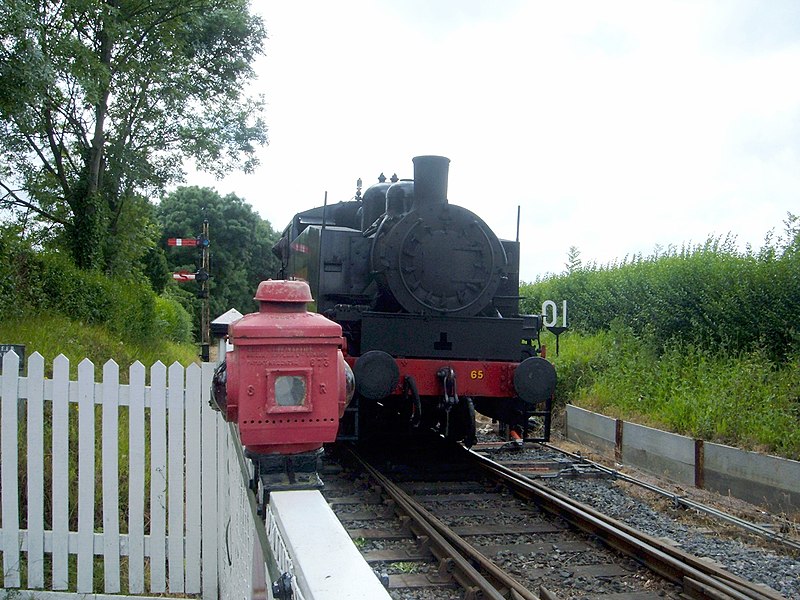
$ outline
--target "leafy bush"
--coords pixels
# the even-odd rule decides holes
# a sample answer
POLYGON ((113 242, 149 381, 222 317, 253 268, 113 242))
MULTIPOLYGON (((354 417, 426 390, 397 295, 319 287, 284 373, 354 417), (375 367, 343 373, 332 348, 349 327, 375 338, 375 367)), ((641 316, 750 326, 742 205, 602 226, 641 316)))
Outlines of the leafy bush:
POLYGON ((156 302, 157 325, 159 332, 159 336, 174 342, 183 342, 187 343, 192 341, 192 323, 191 316, 181 305, 177 300, 166 297, 157 297, 156 302))
POLYGON ((522 310, 537 313, 543 300, 569 301, 569 330, 561 340, 561 356, 553 358, 559 378, 557 398, 608 414, 701 438, 759 450, 766 450, 794 458, 800 457, 800 227, 800 219, 789 214, 783 238, 768 238, 760 251, 739 251, 731 238, 707 240, 706 244, 661 252, 645 259, 640 256, 611 265, 582 267, 572 259, 569 273, 522 286, 522 310))
POLYGON ((738 252, 731 238, 709 240, 703 245, 672 250, 646 258, 638 257, 609 266, 580 268, 566 275, 554 277, 523 286, 523 310, 536 312, 544 299, 569 301, 570 328, 588 333, 608 330, 613 318, 621 319, 641 339, 650 338, 660 352, 677 343, 688 343, 706 349, 736 354, 757 347, 766 349, 770 357, 783 361, 800 349, 800 227, 796 218, 789 215, 786 238, 775 242, 770 239, 760 252, 738 252))
POLYGON ((559 353, 557 357, 553 351, 555 346, 547 338, 548 334, 544 334, 542 342, 547 344, 547 358, 554 363, 557 373, 557 386, 555 396, 557 402, 564 403, 569 399, 577 397, 582 390, 593 385, 599 375, 607 369, 610 356, 607 348, 612 342, 612 336, 604 331, 592 336, 569 331, 561 336, 559 353))
POLYGON ((758 450, 764 450, 796 459, 800 457, 800 357, 795 356, 783 364, 775 364, 764 351, 755 350, 737 355, 716 353, 691 345, 675 345, 657 354, 651 346, 643 342, 628 328, 616 322, 611 331, 592 336, 569 334, 563 342, 561 355, 554 360, 559 377, 567 379, 557 392, 578 405, 607 414, 673 431, 693 437, 758 450), (589 358, 575 360, 573 356, 589 358))
POLYGON ((98 272, 77 269, 67 257, 56 252, 37 252, 7 235, 0 235, 0 310, 7 319, 27 315, 49 313, 60 314, 86 325, 104 325, 113 333, 134 341, 142 341, 165 335, 171 341, 189 342, 191 331, 189 314, 174 299, 159 300, 147 282, 130 278, 109 278, 98 272))
POLYGON ((106 322, 110 329, 114 332, 134 340, 145 340, 154 338, 162 333, 159 329, 157 320, 156 303, 158 298, 147 283, 140 281, 114 278, 105 280, 107 295, 111 301, 106 322))

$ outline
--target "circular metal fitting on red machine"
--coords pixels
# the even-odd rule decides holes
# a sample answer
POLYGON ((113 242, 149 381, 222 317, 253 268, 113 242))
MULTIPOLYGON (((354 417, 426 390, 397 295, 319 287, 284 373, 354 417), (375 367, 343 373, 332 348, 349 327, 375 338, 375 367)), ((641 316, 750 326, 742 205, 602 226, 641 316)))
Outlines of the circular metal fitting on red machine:
POLYGON ((398 382, 400 374, 399 367, 395 359, 385 351, 373 350, 365 353, 356 360, 354 372, 356 390, 360 395, 369 400, 379 400, 391 394, 398 382))
POLYGON ((294 280, 267 280, 260 283, 256 293, 254 299, 261 302, 278 303, 308 303, 313 302, 310 288, 307 282, 294 280))

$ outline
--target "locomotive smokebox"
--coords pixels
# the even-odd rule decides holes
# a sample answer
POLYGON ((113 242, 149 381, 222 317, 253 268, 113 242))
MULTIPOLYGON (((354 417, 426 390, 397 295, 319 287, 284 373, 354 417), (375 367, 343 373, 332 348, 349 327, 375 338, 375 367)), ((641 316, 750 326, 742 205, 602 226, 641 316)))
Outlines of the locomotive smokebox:
POLYGON ((447 204, 447 196, 449 165, 450 159, 440 156, 419 156, 413 158, 414 172, 414 193, 415 197, 414 208, 418 209, 426 206, 440 204, 447 204))

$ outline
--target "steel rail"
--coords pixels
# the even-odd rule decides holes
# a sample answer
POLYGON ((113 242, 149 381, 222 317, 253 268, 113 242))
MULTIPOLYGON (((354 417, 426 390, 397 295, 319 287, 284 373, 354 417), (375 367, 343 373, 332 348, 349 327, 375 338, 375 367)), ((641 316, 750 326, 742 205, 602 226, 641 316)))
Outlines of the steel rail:
POLYGON ((539 598, 506 573, 414 500, 410 496, 349 447, 348 450, 351 454, 376 481, 401 510, 419 526, 432 543, 439 547, 444 555, 452 559, 455 569, 463 575, 458 581, 467 591, 467 598, 472 588, 477 588, 482 594, 473 597, 495 600, 539 600, 539 598), (478 570, 474 567, 471 561, 477 562, 486 573, 508 592, 507 597, 478 570))
POLYGON ((613 478, 628 482, 668 498, 676 504, 708 514, 714 517, 736 525, 746 530, 771 540, 785 545, 796 550, 800 550, 800 543, 792 540, 787 537, 745 520, 692 500, 626 474, 588 459, 578 454, 572 453, 547 443, 540 443, 543 447, 559 452, 573 459, 593 467, 609 475, 613 478))
POLYGON ((541 484, 464 447, 463 452, 468 453, 484 470, 510 487, 514 492, 535 502, 547 511, 559 516, 580 529, 596 536, 612 547, 626 554, 672 582, 684 586, 685 591, 692 593, 694 597, 711 599, 728 598, 739 600, 786 600, 774 591, 759 588, 725 570, 718 568, 668 544, 647 535, 541 484))

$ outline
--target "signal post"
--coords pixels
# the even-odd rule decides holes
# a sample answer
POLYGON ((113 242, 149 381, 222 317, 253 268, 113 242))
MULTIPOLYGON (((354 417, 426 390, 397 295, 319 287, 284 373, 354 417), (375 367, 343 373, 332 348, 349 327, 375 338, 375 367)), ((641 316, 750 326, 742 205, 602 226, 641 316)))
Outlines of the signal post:
POLYGON ((209 232, 209 221, 204 219, 200 236, 193 238, 168 238, 167 245, 173 247, 200 247, 200 268, 194 273, 185 270, 174 272, 172 276, 178 282, 196 281, 201 285, 196 296, 202 300, 201 311, 201 359, 205 362, 210 361, 210 317, 209 286, 208 281, 210 277, 209 232))
POLYGON ((209 251, 209 225, 208 220, 204 220, 202 228, 202 232, 198 240, 201 250, 201 266, 197 273, 196 280, 200 281, 200 290, 198 294, 202 300, 201 317, 201 360, 208 363, 210 357, 209 351, 210 347, 210 318, 209 285, 208 281, 210 268, 209 251))

